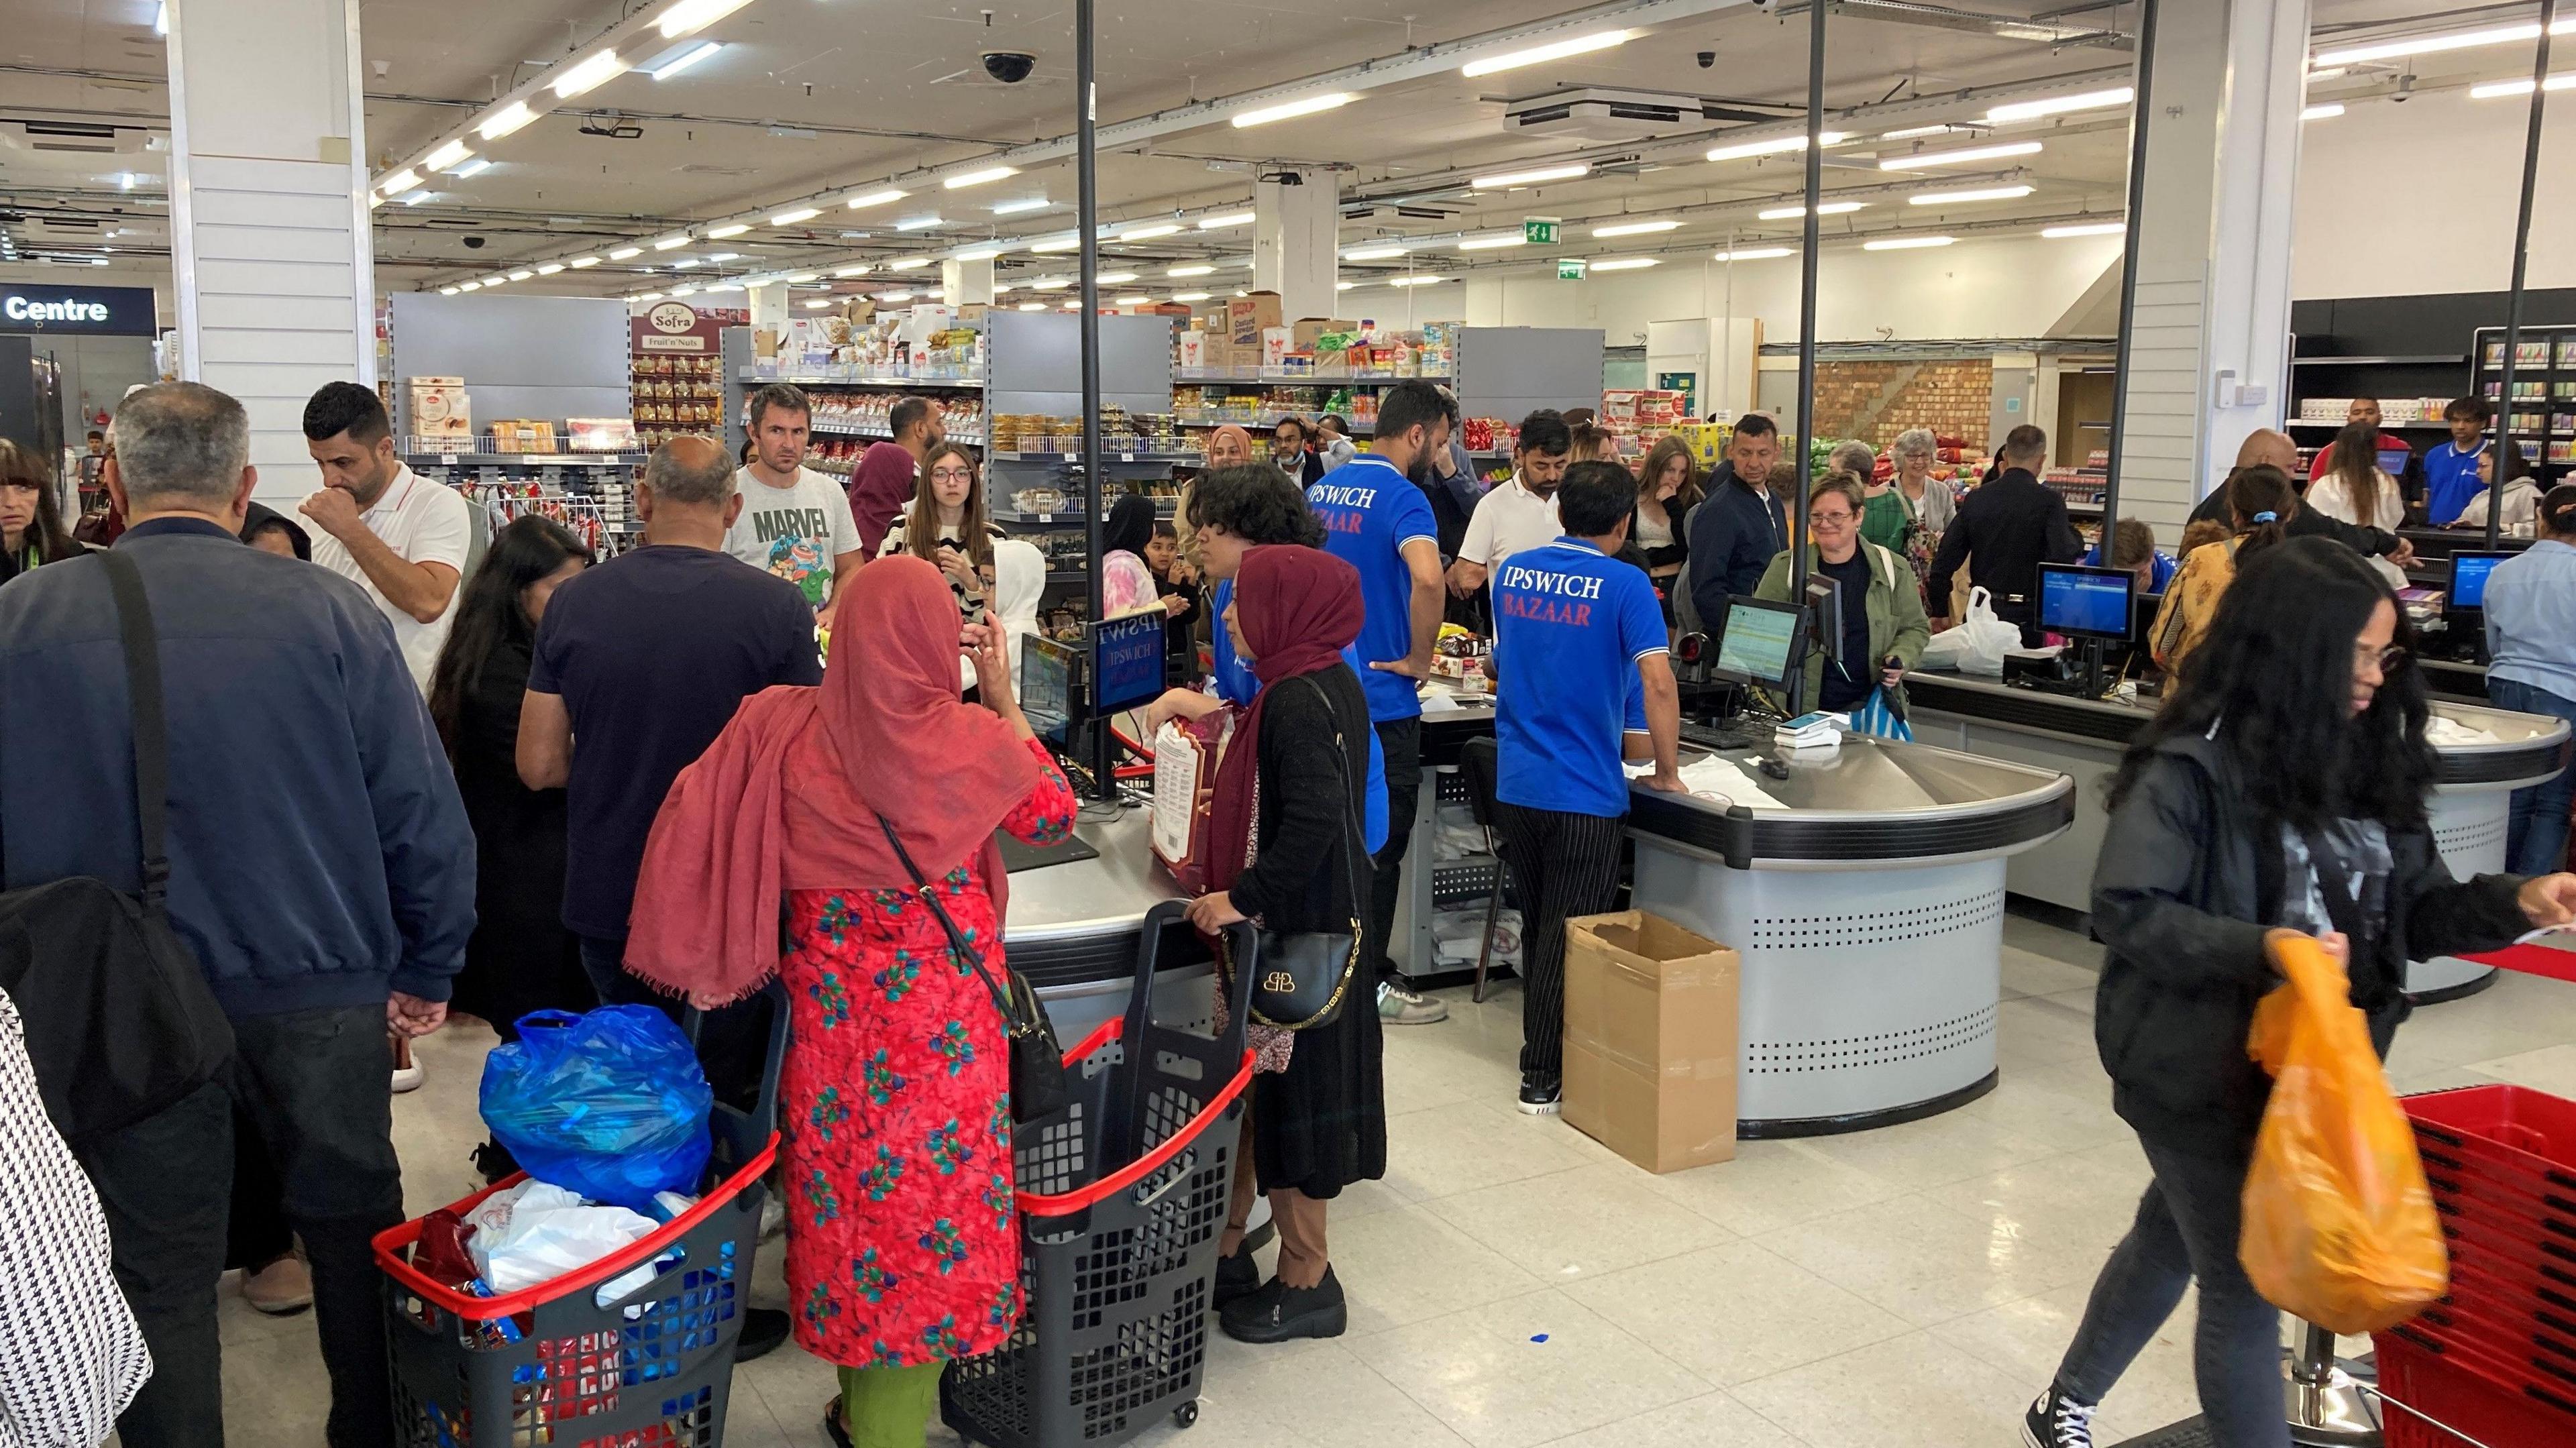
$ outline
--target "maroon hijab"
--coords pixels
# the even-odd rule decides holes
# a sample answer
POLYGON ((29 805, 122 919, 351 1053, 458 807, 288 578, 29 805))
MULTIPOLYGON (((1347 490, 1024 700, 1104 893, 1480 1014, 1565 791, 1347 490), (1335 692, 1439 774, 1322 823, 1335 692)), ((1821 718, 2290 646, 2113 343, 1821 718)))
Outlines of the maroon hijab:
POLYGON ((1210 871, 1215 888, 1228 889, 1247 861, 1256 821, 1259 726, 1276 686, 1292 678, 1332 668, 1357 637, 1364 615, 1359 576, 1350 564, 1322 550, 1294 545, 1265 545, 1245 553, 1233 593, 1238 648, 1263 686, 1234 732, 1214 786, 1212 808, 1214 856, 1210 871))

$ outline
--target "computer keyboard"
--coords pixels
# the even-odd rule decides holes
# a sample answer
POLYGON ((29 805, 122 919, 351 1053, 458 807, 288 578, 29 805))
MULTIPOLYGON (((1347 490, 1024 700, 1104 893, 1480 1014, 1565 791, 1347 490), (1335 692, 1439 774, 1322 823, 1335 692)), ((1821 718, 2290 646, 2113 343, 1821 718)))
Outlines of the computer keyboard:
POLYGON ((1680 740, 1683 744, 1714 752, 1765 748, 1771 743, 1774 727, 1773 723, 1746 719, 1717 725, 1685 721, 1680 726, 1680 740))

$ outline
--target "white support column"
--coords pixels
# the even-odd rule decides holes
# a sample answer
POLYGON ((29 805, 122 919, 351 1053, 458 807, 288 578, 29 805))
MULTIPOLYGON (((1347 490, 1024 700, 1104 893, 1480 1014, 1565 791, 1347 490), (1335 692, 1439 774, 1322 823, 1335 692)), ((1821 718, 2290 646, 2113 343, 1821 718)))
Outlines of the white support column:
POLYGON ((942 262, 942 285, 947 305, 989 304, 994 300, 995 264, 989 259, 970 261, 948 260, 942 262))
POLYGON ((301 497, 313 482, 300 419, 310 394, 328 381, 377 382, 358 0, 170 0, 167 43, 172 113, 169 191, 173 212, 173 258, 182 376, 222 390, 244 403, 252 430, 251 461, 263 471, 262 497, 301 497))
POLYGON ((755 333, 765 332, 774 337, 783 335, 789 318, 788 287, 784 282, 778 282, 748 288, 748 308, 751 326, 755 333))
POLYGON ((2190 508, 2222 480, 2247 432, 2280 425, 2288 376, 2291 251, 2309 0, 2194 2, 2161 5, 2148 114, 2148 152, 2130 371, 2121 512, 2153 523, 2168 542, 2178 535, 2190 508))
POLYGON ((1277 292, 1281 299, 1281 316, 1287 320, 1333 318, 1337 301, 1338 180, 1332 172, 1309 171, 1298 186, 1266 181, 1256 182, 1252 290, 1277 292))

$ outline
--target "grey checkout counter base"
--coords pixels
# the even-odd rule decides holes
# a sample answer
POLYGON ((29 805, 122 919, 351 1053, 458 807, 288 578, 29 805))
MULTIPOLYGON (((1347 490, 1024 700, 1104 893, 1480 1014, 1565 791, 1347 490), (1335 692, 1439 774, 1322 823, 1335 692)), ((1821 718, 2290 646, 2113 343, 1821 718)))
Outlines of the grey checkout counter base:
MULTIPOLYGON (((2131 737, 2152 714, 2152 705, 2094 701, 2004 686, 2000 681, 1920 671, 1908 676, 1909 720, 1918 740, 1994 759, 2064 772, 2076 785, 2074 822, 2067 836, 2049 848, 2016 856, 2005 871, 2009 891, 2078 914, 2089 913, 2091 877, 2108 816, 2103 791, 2131 737)), ((2430 813, 2435 839, 2447 866, 2458 877, 2503 871, 2511 791, 2549 779, 2567 761, 2571 734, 2566 722, 2437 697, 2432 713, 2498 736, 2497 744, 2437 746, 2438 774, 2430 813)), ((2474 993, 2493 983, 2495 968, 2445 958, 2410 963, 2406 987, 2419 1003, 2435 1003, 2474 993)))
MULTIPOLYGON (((1011 966, 1030 979, 1063 1045, 1070 1047, 1099 1024, 1125 1013, 1136 972, 1143 917, 1152 906, 1183 894, 1150 854, 1150 811, 1137 807, 1105 821, 1077 820, 1076 834, 1099 851, 1098 857, 1011 873, 1003 937, 1011 966)), ((1194 933, 1184 925, 1165 931, 1158 954, 1152 1010, 1163 1024, 1212 1031, 1213 959, 1194 933)))
POLYGON ((2006 860, 2062 836, 2073 814, 2073 782, 2056 772, 1998 763, 1943 749, 1854 738, 1824 762, 1792 765, 1788 779, 1749 778, 1783 808, 1754 810, 1699 798, 1632 790, 1629 836, 1636 844, 1635 905, 1717 940, 1732 943, 1740 954, 1738 1135, 1748 1138, 1818 1135, 1879 1127, 1934 1114, 1980 1096, 1994 1086, 2006 860))

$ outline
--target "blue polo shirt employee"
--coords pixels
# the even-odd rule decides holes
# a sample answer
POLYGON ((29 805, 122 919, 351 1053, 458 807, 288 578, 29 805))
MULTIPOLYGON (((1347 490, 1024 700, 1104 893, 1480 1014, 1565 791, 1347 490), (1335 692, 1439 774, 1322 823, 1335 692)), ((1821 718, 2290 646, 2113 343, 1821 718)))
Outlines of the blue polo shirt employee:
POLYGON ((1446 1006, 1393 988, 1389 950, 1399 894, 1401 865, 1415 821, 1421 778, 1419 681, 1428 677, 1445 604, 1437 526, 1424 486, 1431 460, 1445 449, 1456 420, 1456 406, 1431 384, 1416 380, 1391 386, 1380 401, 1372 451, 1355 457, 1307 489, 1307 501, 1324 528, 1326 549, 1354 566, 1360 574, 1365 615, 1356 645, 1362 666, 1360 676, 1382 753, 1387 803, 1387 838, 1376 854, 1368 936, 1387 1017, 1403 1025, 1445 1017, 1446 1006))
POLYGON ((2422 459, 2427 524, 2443 528, 2457 521, 2473 496, 2485 488, 2478 475, 2478 461, 2488 448, 2485 432, 2492 418, 2492 408, 2483 397, 2472 395, 2457 398, 2445 408, 2444 418, 2452 433, 2451 441, 2424 452, 2422 459))
POLYGON ((1497 822, 1523 911, 1524 1039, 1519 1109, 1529 1114, 1555 1114, 1561 1099, 1565 925, 1568 917, 1606 912, 1615 902, 1628 790, 1622 759, 1632 678, 1641 697, 1655 765, 1646 787, 1683 793, 1678 771, 1679 703, 1659 601, 1645 572, 1615 557, 1626 541, 1637 485, 1623 464, 1585 461, 1570 468, 1557 496, 1567 537, 1513 554, 1492 572, 1499 768, 1497 822))

